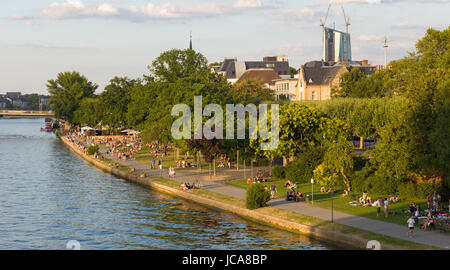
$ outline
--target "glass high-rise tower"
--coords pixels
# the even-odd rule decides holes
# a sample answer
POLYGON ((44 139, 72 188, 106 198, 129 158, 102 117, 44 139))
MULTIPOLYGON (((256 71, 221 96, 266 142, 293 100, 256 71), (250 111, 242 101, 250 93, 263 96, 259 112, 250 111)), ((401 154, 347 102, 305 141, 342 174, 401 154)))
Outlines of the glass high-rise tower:
POLYGON ((346 33, 333 29, 324 27, 323 38, 323 60, 326 62, 339 62, 346 61, 348 62, 352 60, 351 49, 351 43, 350 34, 347 35, 346 33))

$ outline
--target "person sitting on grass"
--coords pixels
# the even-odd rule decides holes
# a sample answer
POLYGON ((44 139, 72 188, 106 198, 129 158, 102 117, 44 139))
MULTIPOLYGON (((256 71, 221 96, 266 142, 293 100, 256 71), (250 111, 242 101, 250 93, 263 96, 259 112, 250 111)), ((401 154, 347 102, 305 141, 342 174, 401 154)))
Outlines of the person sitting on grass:
POLYGON ((321 187, 320 192, 322 193, 326 193, 326 191, 325 187, 321 187))
POLYGON ((398 202, 399 200, 399 198, 395 196, 391 197, 389 199, 390 202, 398 202))
POLYGON ((372 202, 371 197, 367 197, 367 199, 365 203, 366 204, 362 204, 367 207, 368 206, 372 206, 373 203, 372 202))
POLYGON ((253 182, 251 178, 249 177, 247 180, 247 184, 253 184, 253 182))
POLYGON ((289 180, 287 180, 287 181, 284 185, 284 187, 288 187, 288 188, 294 184, 289 180))
POLYGON ((299 190, 297 193, 297 201, 303 201, 304 200, 304 196, 299 190))
POLYGON ((193 186, 192 186, 188 183, 184 183, 182 184, 181 185, 181 189, 184 191, 189 190, 193 188, 193 186))
POLYGON ((342 194, 342 197, 348 197, 349 195, 349 194, 348 190, 344 190, 344 194, 342 194))

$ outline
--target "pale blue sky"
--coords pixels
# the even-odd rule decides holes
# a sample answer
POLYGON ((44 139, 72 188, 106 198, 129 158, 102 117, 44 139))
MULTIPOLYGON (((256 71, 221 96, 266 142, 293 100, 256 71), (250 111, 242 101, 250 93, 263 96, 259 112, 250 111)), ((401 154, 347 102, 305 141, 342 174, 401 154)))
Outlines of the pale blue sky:
POLYGON ((221 61, 226 57, 236 57, 242 60, 259 60, 268 55, 288 55, 292 66, 297 68, 307 61, 321 59, 321 34, 320 21, 325 15, 329 1, 332 5, 327 25, 335 24, 337 29, 346 31, 341 9, 343 4, 351 23, 349 30, 352 36, 353 59, 367 59, 375 64, 382 64, 384 57, 382 44, 376 41, 386 36, 394 40, 388 52, 390 60, 403 57, 414 48, 415 41, 422 37, 428 27, 443 29, 449 26, 450 0, 330 0, 312 1, 286 0, 225 0, 221 1, 191 0, 83 0, 72 1, 40 0, 1 0, 0 5, 0 93, 14 91, 46 93, 46 80, 55 78, 59 72, 76 70, 100 86, 98 92, 115 76, 127 76, 134 79, 148 73, 146 68, 163 51, 173 48, 187 48, 189 43, 189 30, 193 31, 194 49, 204 54, 210 62, 221 61))

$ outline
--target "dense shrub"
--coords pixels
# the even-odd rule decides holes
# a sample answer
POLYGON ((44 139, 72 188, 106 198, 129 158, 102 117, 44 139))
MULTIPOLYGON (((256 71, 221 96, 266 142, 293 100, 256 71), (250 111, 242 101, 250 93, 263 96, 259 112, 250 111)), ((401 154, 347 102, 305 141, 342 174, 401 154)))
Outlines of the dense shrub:
POLYGON ((285 172, 286 176, 286 179, 288 179, 296 183, 306 183, 310 181, 307 179, 311 179, 313 175, 312 173, 301 166, 300 167, 298 162, 294 162, 287 165, 285 172))
POLYGON ((412 182, 407 182, 409 183, 403 183, 398 186, 398 190, 400 197, 407 198, 417 198, 417 188, 416 184, 412 182))
POLYGON ((88 147, 88 154, 90 155, 94 155, 94 154, 99 152, 99 146, 95 145, 92 145, 88 147))
POLYGON ((362 157, 353 157, 354 167, 353 166, 354 171, 359 171, 363 169, 367 164, 369 160, 362 157))
POLYGON ((265 189, 264 185, 260 184, 251 184, 247 191, 246 203, 246 207, 249 209, 255 209, 260 208, 266 206, 266 203, 269 201, 271 196, 269 191, 265 189))
POLYGON ((286 169, 285 167, 277 166, 272 168, 272 176, 276 178, 283 179, 285 179, 286 175, 286 169))
POLYGON ((286 170, 286 178, 293 181, 297 183, 309 183, 311 178, 313 177, 313 172, 317 166, 318 166, 322 163, 324 154, 324 149, 319 146, 308 146, 304 147, 302 152, 298 154, 295 160, 287 165, 286 170))
POLYGON ((367 171, 363 169, 363 170, 358 171, 353 173, 350 178, 351 182, 351 186, 353 191, 358 193, 362 193, 369 190, 370 187, 368 185, 367 178, 369 175, 367 171))
POLYGON ((443 190, 443 188, 441 184, 440 183, 428 182, 423 182, 421 183, 417 183, 416 187, 417 189, 417 196, 419 196, 421 198, 425 198, 429 195, 436 191, 436 192, 441 193, 443 190))
POLYGON ((371 194, 382 195, 388 196, 390 195, 394 195, 396 192, 396 185, 394 181, 393 180, 378 176, 373 175, 366 179, 367 184, 366 186, 371 194))

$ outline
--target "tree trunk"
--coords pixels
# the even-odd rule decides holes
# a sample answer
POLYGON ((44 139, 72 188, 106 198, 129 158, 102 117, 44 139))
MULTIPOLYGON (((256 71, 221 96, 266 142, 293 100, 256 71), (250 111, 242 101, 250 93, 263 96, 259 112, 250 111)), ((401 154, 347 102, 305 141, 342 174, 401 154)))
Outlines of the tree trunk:
POLYGON ((287 165, 287 159, 284 155, 283 157, 283 167, 286 167, 287 165))
POLYGON ((360 149, 364 149, 364 137, 360 137, 360 149))
POLYGON ((344 172, 344 169, 341 169, 341 174, 344 178, 344 182, 347 187, 347 191, 350 192, 351 188, 350 183, 347 177, 344 172))

